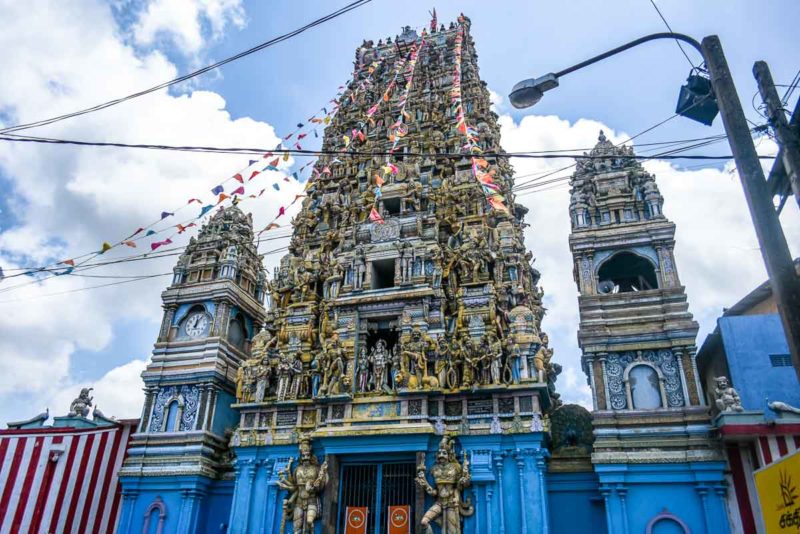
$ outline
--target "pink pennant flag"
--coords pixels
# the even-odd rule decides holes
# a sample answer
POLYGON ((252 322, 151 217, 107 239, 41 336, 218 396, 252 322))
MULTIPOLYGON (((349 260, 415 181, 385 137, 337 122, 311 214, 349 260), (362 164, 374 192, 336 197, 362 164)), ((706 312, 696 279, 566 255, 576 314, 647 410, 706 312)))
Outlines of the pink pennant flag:
POLYGON ((163 241, 151 243, 151 251, 153 251, 160 247, 164 245, 172 244, 171 238, 170 240, 169 238, 163 241))
POLYGON ((186 203, 188 204, 192 204, 190 203, 196 202, 200 204, 202 204, 202 203, 201 199, 196 198, 192 198, 186 203))
POLYGON ((232 177, 240 183, 242 183, 245 181, 240 173, 238 173, 232 177))
POLYGON ((245 189, 242 185, 235 190, 230 193, 235 195, 237 194, 240 195, 244 195, 245 193, 245 189))
POLYGON ((383 224, 386 222, 385 221, 374 207, 373 207, 369 215, 369 219, 374 222, 378 224, 383 224))
POLYGON ((285 215, 286 212, 284 207, 282 205, 279 209, 278 215, 277 215, 276 219, 284 215, 285 215))
POLYGON ((298 140, 301 140, 307 136, 306 132, 298 135, 298 140))

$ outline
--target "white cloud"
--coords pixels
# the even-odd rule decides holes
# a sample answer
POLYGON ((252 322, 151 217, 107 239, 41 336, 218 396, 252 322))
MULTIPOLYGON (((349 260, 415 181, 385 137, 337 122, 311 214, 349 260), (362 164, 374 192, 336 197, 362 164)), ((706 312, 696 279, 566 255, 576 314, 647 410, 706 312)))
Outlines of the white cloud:
POLYGON ((243 28, 246 22, 245 12, 240 0, 151 0, 141 12, 133 28, 133 36, 136 44, 151 46, 161 38, 172 42, 186 55, 196 54, 203 46, 207 38, 218 40, 228 26, 243 28))
MULTIPOLYGON (((0 171, 10 182, 6 197, 17 224, 0 233, 0 259, 7 276, 15 273, 12 269, 75 256, 98 249, 103 241, 115 242, 159 218, 160 212, 182 208, 155 228, 162 229, 194 217, 200 211, 197 203, 187 206, 187 199, 197 197, 213 204, 210 189, 245 165, 248 157, 152 151, 1 143, 0 171)), ((115 339, 114 327, 123 319, 152 325, 153 342, 161 320, 160 293, 169 282, 169 276, 87 291, 69 292, 118 280, 64 276, 37 282, 23 276, 0 282, 0 420, 20 420, 43 408, 39 404, 50 399, 66 400, 50 407, 64 411, 80 386, 70 374, 70 361, 76 350, 102 351, 115 339)), ((0 18, 16 22, 0 34, 0 48, 13 52, 0 56, 4 80, 0 87, 0 98, 10 123, 26 122, 67 112, 175 77, 175 67, 158 52, 139 53, 122 42, 108 6, 98 1, 75 4, 55 3, 42 10, 18 3, 2 3, 0 18)), ((222 96, 203 90, 175 97, 163 91, 99 112, 29 132, 36 135, 89 140, 235 146, 273 146, 279 141, 271 125, 248 118, 231 119, 222 96)), ((112 370, 93 384, 97 401, 107 416, 134 417, 139 415, 140 361, 148 355, 135 353, 120 359, 135 361, 112 370)), ((279 194, 270 189, 276 174, 264 173, 245 185, 248 195, 266 187, 270 191, 257 201, 245 200, 241 209, 253 212, 256 225, 261 229, 302 187, 281 181, 279 194)), ((176 256, 97 269, 86 274, 135 275, 171 272, 176 256)), ((109 260, 147 251, 151 239, 140 241, 138 249, 116 248, 100 258, 109 260)), ((286 244, 279 240, 262 244, 262 252, 286 244)), ((174 237, 175 246, 183 245, 193 232, 174 237)))
MULTIPOLYGON (((644 168, 656 175, 657 182, 665 199, 664 214, 677 225, 676 244, 676 261, 679 274, 688 294, 690 310, 700 324, 698 347, 714 327, 723 307, 730 306, 767 278, 739 181, 730 164, 723 170, 708 168, 682 171, 665 161, 648 161, 644 168)), ((526 246, 535 254, 537 268, 541 271, 547 311, 543 324, 555 349, 554 359, 565 367, 556 385, 565 401, 591 406, 590 392, 581 368, 576 335, 578 323, 577 290, 572 273, 572 260, 568 245, 570 227, 568 211, 568 185, 566 180, 541 187, 534 193, 519 192, 516 200, 531 209, 526 221, 532 225, 526 231, 526 246)), ((590 148, 596 144, 599 131, 604 129, 611 142, 619 143, 629 136, 597 121, 582 119, 572 123, 554 116, 527 115, 516 123, 508 114, 500 117, 502 146, 507 152, 590 148)), ((570 159, 517 159, 512 159, 518 186, 573 163, 570 159)), ((800 217, 795 205, 790 200, 781 221, 795 256, 800 253, 800 217)), ((571 168, 539 180, 547 180, 571 175, 571 168)), ((763 142, 760 151, 767 153, 774 148, 763 142)), ((657 135, 652 135, 647 141, 659 140, 657 135)))

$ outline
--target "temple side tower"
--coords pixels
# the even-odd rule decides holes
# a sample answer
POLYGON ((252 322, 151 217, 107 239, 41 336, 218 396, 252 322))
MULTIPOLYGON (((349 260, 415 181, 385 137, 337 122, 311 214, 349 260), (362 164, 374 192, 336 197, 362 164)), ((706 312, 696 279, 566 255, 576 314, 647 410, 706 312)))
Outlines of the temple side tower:
POLYGON ((579 292, 580 323, 578 336, 583 368, 592 392, 595 441, 592 458, 605 500, 610 532, 643 532, 648 520, 664 510, 681 511, 692 530, 722 532, 711 524, 727 529, 724 504, 723 467, 720 455, 711 439, 708 410, 703 400, 694 359, 697 324, 688 311, 687 295, 679 279, 673 252, 675 227, 662 212, 663 199, 653 177, 635 159, 632 147, 615 147, 601 132, 597 146, 579 161, 571 180, 570 214, 572 229, 569 241, 574 260, 574 273, 579 292), (652 484, 659 477, 672 485, 656 492, 652 484), (688 500, 693 503, 690 507, 674 504, 688 500))
POLYGON ((251 216, 234 206, 219 209, 191 240, 175 266, 172 283, 162 294, 164 315, 151 362, 142 374, 145 386, 145 401, 139 427, 133 437, 128 457, 120 474, 125 498, 120 524, 121 532, 142 531, 141 522, 155 506, 174 518, 165 532, 204 532, 202 524, 221 525, 227 522, 227 507, 224 502, 231 492, 231 467, 227 452, 229 433, 238 418, 231 406, 235 401, 235 382, 240 363, 249 354, 251 341, 264 319, 263 304, 266 276, 254 242, 251 216))

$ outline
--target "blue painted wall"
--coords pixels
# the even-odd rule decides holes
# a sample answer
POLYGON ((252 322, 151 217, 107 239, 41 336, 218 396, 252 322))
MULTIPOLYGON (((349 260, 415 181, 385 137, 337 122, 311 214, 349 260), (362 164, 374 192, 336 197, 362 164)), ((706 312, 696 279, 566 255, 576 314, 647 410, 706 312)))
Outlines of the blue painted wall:
MULTIPOLYGON (((479 534, 503 531, 507 533, 536 534, 547 532, 549 516, 546 469, 547 452, 542 446, 543 433, 528 433, 507 435, 465 436, 458 439, 459 450, 466 451, 471 462, 472 486, 464 492, 475 508, 475 514, 464 521, 464 534, 479 534)), ((255 532, 277 532, 281 515, 281 504, 286 493, 276 487, 278 471, 284 468, 289 457, 297 457, 297 445, 272 446, 236 448, 236 486, 230 518, 230 533, 241 534, 255 532)), ((314 452, 320 460, 326 455, 337 455, 342 463, 352 460, 377 462, 402 455, 414 462, 417 451, 425 451, 428 466, 433 464, 441 437, 429 434, 398 435, 333 438, 321 438, 314 441, 314 452)), ((426 501, 426 509, 434 503, 429 496, 426 501)), ((321 524, 318 523, 316 533, 321 534, 321 524)))
MULTIPOLYGON (((605 497, 607 526, 608 532, 616 534, 629 534, 645 532, 647 525, 654 517, 665 512, 673 514, 688 527, 693 534, 728 534, 730 530, 725 500, 726 488, 724 477, 725 464, 721 462, 697 462, 693 463, 657 464, 596 464, 595 468, 600 482, 600 492, 605 497)), ((668 528, 669 522, 664 522, 658 528, 668 528)))
MULTIPOLYGON (((162 534, 218 534, 226 531, 233 492, 233 481, 215 480, 199 476, 159 476, 155 477, 121 477, 123 498, 118 530, 122 534, 143 532, 146 512, 158 497, 162 500, 166 508, 166 514, 162 534)), ((153 522, 156 516, 151 519, 150 529, 153 529, 153 522)))
POLYGON ((769 354, 790 354, 779 316, 774 314, 723 317, 717 320, 720 329, 733 385, 740 395, 743 407, 747 410, 763 410, 765 406, 765 397, 770 396, 770 400, 779 400, 794 405, 800 405, 800 386, 793 366, 772 367, 769 354))
POLYGON ((599 492, 599 483, 597 475, 593 472, 585 473, 548 473, 547 478, 547 486, 550 511, 550 530, 551 534, 565 534, 584 533, 607 534, 605 510, 603 500, 599 492))

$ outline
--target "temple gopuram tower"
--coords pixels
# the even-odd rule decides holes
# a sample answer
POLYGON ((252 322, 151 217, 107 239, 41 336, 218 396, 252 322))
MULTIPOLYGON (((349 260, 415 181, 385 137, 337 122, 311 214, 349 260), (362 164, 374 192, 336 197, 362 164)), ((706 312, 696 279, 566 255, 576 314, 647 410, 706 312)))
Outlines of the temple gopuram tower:
POLYGON ((120 476, 124 503, 118 528, 120 532, 157 532, 172 533, 218 532, 221 525, 227 524, 233 483, 228 451, 229 433, 239 416, 233 408, 237 371, 250 352, 250 345, 258 325, 263 324, 266 275, 255 245, 251 217, 233 206, 219 209, 190 241, 175 266, 172 284, 162 293, 164 315, 150 364, 143 373, 145 401, 139 426, 132 439, 120 476))
POLYGON ((592 461, 604 499, 608 532, 647 532, 657 522, 663 520, 682 525, 692 532, 728 532, 724 493, 724 463, 712 440, 709 414, 700 385, 694 358, 698 326, 688 311, 687 295, 679 279, 674 254, 675 225, 662 214, 663 199, 653 177, 636 160, 632 147, 615 146, 601 133, 596 147, 579 161, 571 180, 570 214, 572 229, 569 241, 574 260, 574 273, 579 292, 580 322, 578 340, 582 353, 582 364, 592 391, 594 439, 592 461))
POLYGON ((514 202, 512 169, 499 144, 499 127, 484 83, 480 80, 469 20, 462 16, 458 22, 417 33, 407 27, 398 37, 364 42, 356 51, 353 78, 338 101, 338 111, 325 131, 321 157, 309 182, 289 248, 269 284, 270 301, 263 330, 253 339, 249 358, 239 370, 237 389, 238 426, 230 441, 235 457, 235 488, 229 532, 344 532, 352 522, 368 524, 366 532, 387 532, 389 521, 409 521, 413 533, 441 519, 448 534, 463 532, 539 533, 548 531, 545 432, 548 414, 559 402, 553 385, 559 370, 540 325, 544 310, 532 253, 523 247, 522 221, 527 209, 514 202))

